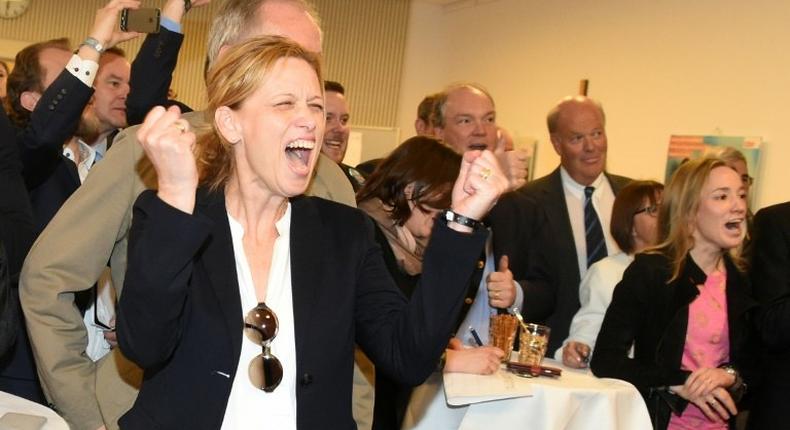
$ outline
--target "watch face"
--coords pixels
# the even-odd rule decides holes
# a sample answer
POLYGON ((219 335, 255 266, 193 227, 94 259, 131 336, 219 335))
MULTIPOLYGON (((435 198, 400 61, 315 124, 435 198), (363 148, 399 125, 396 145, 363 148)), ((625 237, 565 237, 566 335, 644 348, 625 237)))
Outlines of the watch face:
POLYGON ((28 8, 30 4, 30 0, 0 0, 0 17, 5 18, 15 18, 21 16, 28 8))

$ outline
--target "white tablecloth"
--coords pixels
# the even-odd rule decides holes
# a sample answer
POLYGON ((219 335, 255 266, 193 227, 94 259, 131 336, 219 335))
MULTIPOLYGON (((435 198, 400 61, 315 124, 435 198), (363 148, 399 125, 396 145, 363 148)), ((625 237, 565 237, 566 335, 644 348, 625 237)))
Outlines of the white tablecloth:
MULTIPOLYGON (((69 426, 63 418, 58 415, 52 410, 42 405, 8 393, 0 391, 0 419, 4 415, 9 412, 45 417, 47 421, 42 428, 44 430, 69 430, 69 426)), ((9 428, 4 426, 0 422, 0 428, 9 428)))
MULTIPOLYGON (((646 406, 638 391, 630 384, 621 380, 595 378, 589 371, 564 368, 554 360, 544 360, 545 365, 563 368, 563 375, 557 379, 545 377, 531 378, 516 378, 516 390, 531 391, 531 395, 497 400, 477 402, 464 406, 451 406, 447 404, 442 382, 442 375, 435 373, 421 386, 415 389, 405 417, 403 429, 439 430, 444 429, 484 429, 577 430, 619 429, 624 430, 652 429, 646 406)), ((502 378, 492 374, 491 378, 502 378)), ((454 378, 448 374, 444 378, 454 378)))

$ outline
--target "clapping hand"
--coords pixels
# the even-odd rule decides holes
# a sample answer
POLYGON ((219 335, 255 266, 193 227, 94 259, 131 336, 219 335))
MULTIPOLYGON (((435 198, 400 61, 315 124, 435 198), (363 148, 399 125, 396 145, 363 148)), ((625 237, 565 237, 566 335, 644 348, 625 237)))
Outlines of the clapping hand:
MULTIPOLYGON (((495 156, 491 151, 467 151, 463 156, 460 172, 452 190, 452 210, 459 214, 472 219, 481 220, 494 205, 499 197, 508 188, 508 182, 501 170, 495 156)), ((470 228, 451 223, 449 227, 461 231, 469 231, 470 228)))
POLYGON ((172 206, 184 212, 190 213, 194 210, 195 194, 198 183, 198 175, 195 157, 193 153, 196 137, 189 129, 189 122, 180 118, 180 110, 176 105, 165 110, 162 106, 157 106, 148 113, 142 125, 137 132, 137 137, 157 173, 158 179, 158 195, 160 199, 172 206))

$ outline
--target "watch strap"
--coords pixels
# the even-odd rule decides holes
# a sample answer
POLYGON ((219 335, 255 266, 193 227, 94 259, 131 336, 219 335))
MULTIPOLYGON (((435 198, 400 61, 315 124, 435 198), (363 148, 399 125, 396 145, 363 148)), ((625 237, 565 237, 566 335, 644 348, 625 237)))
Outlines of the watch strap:
POLYGON ((105 47, 96 39, 92 37, 88 37, 80 44, 80 48, 82 46, 86 46, 90 47, 95 50, 100 54, 104 52, 105 51, 105 47))
POLYGON ((480 221, 461 215, 451 210, 444 210, 443 217, 449 222, 454 222, 460 225, 468 227, 474 229, 479 229, 484 228, 484 224, 480 221))

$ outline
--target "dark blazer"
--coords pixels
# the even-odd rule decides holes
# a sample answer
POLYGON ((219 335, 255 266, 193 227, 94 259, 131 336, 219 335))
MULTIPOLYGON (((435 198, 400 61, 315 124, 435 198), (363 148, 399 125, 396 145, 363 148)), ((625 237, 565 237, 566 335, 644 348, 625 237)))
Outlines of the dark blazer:
MULTIPOLYGON (((550 174, 529 183, 523 187, 502 197, 489 215, 489 221, 493 231, 493 246, 497 261, 504 255, 509 255, 509 268, 524 290, 524 301, 521 311, 527 321, 546 324, 552 329, 547 353, 550 357, 568 335, 571 321, 580 306, 578 290, 581 281, 575 244, 561 179, 559 167, 550 174)), ((632 179, 606 173, 606 177, 615 195, 632 179)))
MULTIPOLYGON (((76 131, 83 110, 93 93, 92 89, 64 69, 53 83, 48 87, 38 102, 26 127, 17 130, 16 139, 23 167, 22 172, 28 190, 32 210, 34 235, 38 236, 68 198, 80 184, 76 165, 62 154, 63 145, 76 131)), ((46 405, 44 396, 40 388, 32 354, 24 322, 20 316, 20 327, 17 334, 17 341, 11 353, 0 362, 0 389, 46 405)))
MULTIPOLYGON (((485 230, 470 235, 460 234, 437 222, 425 256, 422 280, 431 288, 418 288, 408 302, 392 281, 373 237, 373 227, 362 211, 317 198, 292 198, 291 259, 297 367, 297 424, 300 429, 329 428, 356 429, 351 413, 351 393, 354 343, 358 343, 377 366, 405 384, 419 385, 436 366, 460 310, 466 286, 485 241, 485 230)), ((128 268, 118 315, 118 338, 122 352, 145 370, 145 379, 133 408, 119 420, 121 428, 170 429, 217 429, 221 424, 241 350, 243 313, 241 309, 232 243, 223 194, 199 192, 194 215, 185 214, 160 201, 151 190, 140 195, 135 206, 128 253, 128 268)))
POLYGON ((34 232, 29 198, 22 175, 22 165, 20 159, 15 137, 16 133, 0 104, 0 241, 5 245, 8 271, 12 284, 16 286, 23 261, 34 239, 34 232))
POLYGON ((0 104, 0 357, 3 357, 12 346, 16 338, 21 318, 21 311, 19 307, 17 286, 19 274, 24 258, 33 242, 32 215, 28 197, 21 174, 22 165, 19 159, 14 130, 3 109, 0 104))
POLYGON ((172 82, 172 75, 177 63, 178 55, 184 38, 183 34, 177 33, 161 27, 159 33, 151 33, 146 36, 131 66, 130 79, 130 91, 126 101, 127 113, 127 121, 130 126, 142 123, 147 113, 155 106, 165 106, 178 105, 182 113, 193 111, 190 107, 182 103, 167 98, 168 92, 172 82))
POLYGON ((58 77, 46 90, 37 104, 26 127, 17 131, 17 141, 23 166, 23 175, 30 194, 36 234, 40 234, 48 223, 66 200, 81 185, 75 163, 63 156, 63 144, 74 135, 79 124, 80 118, 93 93, 93 89, 87 86, 69 72, 64 69, 58 77))
POLYGON ((752 246, 752 257, 750 274, 755 298, 762 304, 756 320, 762 343, 760 362, 765 376, 762 381, 761 389, 756 395, 750 416, 749 428, 768 429, 775 428, 776 423, 787 423, 790 419, 790 410, 787 406, 788 392, 790 388, 790 370, 787 365, 790 361, 790 201, 762 209, 755 215, 752 246))
MULTIPOLYGON (((680 369, 687 331, 689 305, 700 294, 697 285, 704 284, 707 276, 688 255, 679 278, 670 283, 671 267, 668 258, 659 254, 638 254, 632 264, 626 269, 622 281, 616 286, 599 333, 590 365, 595 376, 622 379, 633 384, 645 399, 655 430, 667 428, 671 412, 682 413, 687 404, 682 398, 667 391, 667 387, 684 383, 690 372, 680 369), (627 357, 632 344, 634 348, 634 359, 627 357)), ((755 381, 754 337, 752 333, 752 315, 757 303, 751 298, 748 278, 736 268, 729 256, 725 255, 727 278, 726 289, 730 347, 730 362, 740 373, 747 385, 755 381)))

